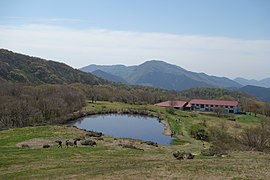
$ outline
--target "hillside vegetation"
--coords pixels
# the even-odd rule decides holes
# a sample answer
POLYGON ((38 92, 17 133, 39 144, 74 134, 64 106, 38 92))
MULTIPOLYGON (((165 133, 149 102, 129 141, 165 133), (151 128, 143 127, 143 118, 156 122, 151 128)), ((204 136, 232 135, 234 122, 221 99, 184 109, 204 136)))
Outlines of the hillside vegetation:
POLYGON ((135 87, 123 85, 101 85, 71 84, 66 85, 56 84, 50 84, 36 85, 38 86, 6 82, 0 82, 0 130, 7 128, 21 127, 38 124, 46 124, 50 123, 57 124, 64 122, 72 116, 74 112, 81 110, 85 105, 86 101, 89 100, 93 102, 98 101, 109 101, 113 102, 115 101, 134 104, 153 104, 163 100, 172 98, 174 94, 164 90, 154 88, 140 87, 135 87))
POLYGON ((81 83, 90 84, 100 84, 105 82, 105 81, 91 74, 79 71, 65 64, 53 61, 50 61, 17 53, 3 49, 0 49, 0 79, 7 81, 24 83, 33 84, 44 84, 42 83, 59 84, 81 83))
POLYGON ((21 127, 38 124, 46 124, 50 123, 57 124, 64 122, 72 117, 74 112, 79 111, 85 106, 85 102, 89 100, 92 102, 98 101, 121 102, 133 105, 139 105, 154 104, 162 101, 178 99, 179 100, 189 100, 193 98, 216 99, 225 99, 230 100, 240 98, 241 107, 243 111, 249 111, 255 113, 260 113, 270 116, 270 108, 265 104, 247 95, 236 92, 221 89, 207 88, 192 89, 188 91, 178 92, 162 90, 162 89, 139 86, 133 86, 120 84, 98 85, 74 84, 63 85, 57 84, 45 84, 37 86, 13 83, 0 82, 0 129, 17 127, 21 127))
POLYGON ((247 93, 256 97, 262 101, 270 103, 270 88, 267 88, 255 86, 248 85, 246 86, 245 86, 239 89, 241 91, 247 93))
POLYGON ((127 81, 126 81, 122 78, 118 76, 113 75, 100 70, 95 70, 97 71, 90 72, 93 74, 97 76, 98 77, 102 77, 100 78, 106 79, 110 81, 123 83, 128 84, 127 81))

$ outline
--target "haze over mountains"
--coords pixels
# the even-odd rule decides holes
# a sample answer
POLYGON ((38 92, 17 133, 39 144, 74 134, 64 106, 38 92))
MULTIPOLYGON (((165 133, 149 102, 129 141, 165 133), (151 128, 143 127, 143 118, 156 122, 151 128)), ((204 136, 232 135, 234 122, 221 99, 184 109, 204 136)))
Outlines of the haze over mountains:
POLYGON ((153 60, 151 61, 147 61, 144 63, 137 66, 111 65, 112 66, 91 65, 81 68, 81 70, 86 72, 90 72, 98 76, 106 79, 113 80, 117 75, 119 82, 123 82, 123 80, 130 84, 143 85, 153 86, 171 90, 182 90, 191 88, 196 87, 225 87, 223 88, 235 87, 240 88, 242 85, 226 77, 222 77, 210 76, 204 73, 197 73, 186 70, 178 66, 166 63, 162 61, 153 60), (107 75, 111 74, 112 79, 107 75), (104 75, 99 72, 104 71, 104 75))
POLYGON ((266 78, 258 81, 253 79, 249 80, 244 78, 239 78, 239 77, 233 80, 244 86, 249 85, 258 86, 268 88, 270 88, 270 78, 266 78))

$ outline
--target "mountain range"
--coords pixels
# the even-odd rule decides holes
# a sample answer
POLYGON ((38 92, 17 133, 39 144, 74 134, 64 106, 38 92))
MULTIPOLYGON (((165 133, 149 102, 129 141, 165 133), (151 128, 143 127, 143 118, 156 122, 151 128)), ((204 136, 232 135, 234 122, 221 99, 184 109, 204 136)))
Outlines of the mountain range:
POLYGON ((238 83, 224 77, 209 76, 209 75, 202 73, 197 73, 185 70, 183 68, 160 61, 149 61, 137 66, 130 66, 118 65, 106 66, 92 65, 85 67, 80 70, 72 68, 66 64, 12 52, 4 49, 0 49, 0 82, 3 81, 15 82, 33 84, 63 84, 78 83, 94 85, 101 84, 111 84, 111 81, 127 84, 144 85, 162 88, 172 90, 181 90, 196 87, 219 87, 242 91, 251 95, 255 96, 261 100, 266 102, 270 102, 270 88, 261 87, 248 85, 244 87, 238 83))
POLYGON ((270 78, 266 78, 258 81, 256 80, 251 79, 251 80, 246 79, 242 78, 241 78, 237 77, 239 78, 234 79, 234 81, 244 86, 250 85, 254 86, 258 86, 268 88, 270 88, 270 78))
POLYGON ((94 74, 99 77, 112 81, 131 84, 139 85, 143 85, 157 87, 172 90, 183 90, 192 88, 197 87, 214 87, 225 88, 240 91, 252 95, 265 102, 270 102, 270 88, 266 88, 270 86, 270 78, 267 78, 260 81, 252 80, 247 80, 243 78, 237 78, 234 80, 224 77, 210 76, 204 73, 198 73, 189 71, 175 65, 169 64, 162 61, 152 60, 136 66, 112 65, 97 65, 93 64, 82 68, 80 70, 94 74))
POLYGON ((196 87, 220 87, 225 88, 234 87, 238 88, 242 85, 228 78, 224 77, 210 76, 204 73, 198 73, 189 71, 175 65, 169 64, 165 62, 156 60, 151 60, 137 66, 111 65, 112 66, 94 65, 90 65, 79 69, 85 72, 89 72, 95 74, 100 77, 110 80, 116 79, 117 76, 118 82, 126 82, 130 84, 152 86, 172 90, 182 90, 191 88, 196 87))

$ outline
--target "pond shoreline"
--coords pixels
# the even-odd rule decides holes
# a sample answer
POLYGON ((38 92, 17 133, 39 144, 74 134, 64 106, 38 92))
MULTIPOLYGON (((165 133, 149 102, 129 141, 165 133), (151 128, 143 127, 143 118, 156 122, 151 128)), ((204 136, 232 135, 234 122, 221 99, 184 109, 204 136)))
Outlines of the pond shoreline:
POLYGON ((100 132, 108 136, 119 138, 128 138, 141 140, 155 142, 162 145, 170 145, 172 141, 172 137, 165 125, 164 121, 159 120, 156 116, 149 116, 144 113, 142 114, 135 113, 137 114, 117 112, 119 113, 107 114, 109 113, 103 114, 99 114, 87 116, 76 120, 71 122, 73 126, 79 129, 89 131, 93 131, 100 132))
POLYGON ((167 136, 171 136, 172 132, 170 125, 167 120, 160 120, 159 118, 160 122, 164 125, 164 130, 163 134, 167 136))
POLYGON ((93 111, 83 112, 79 112, 73 113, 71 116, 73 117, 69 117, 62 122, 60 123, 63 124, 71 124, 75 122, 79 119, 84 117, 94 115, 113 114, 124 114, 139 115, 157 118, 159 122, 163 124, 164 126, 163 134, 167 136, 171 136, 172 132, 170 125, 168 121, 164 119, 162 119, 151 112, 147 110, 130 109, 130 108, 128 109, 110 110, 93 111))

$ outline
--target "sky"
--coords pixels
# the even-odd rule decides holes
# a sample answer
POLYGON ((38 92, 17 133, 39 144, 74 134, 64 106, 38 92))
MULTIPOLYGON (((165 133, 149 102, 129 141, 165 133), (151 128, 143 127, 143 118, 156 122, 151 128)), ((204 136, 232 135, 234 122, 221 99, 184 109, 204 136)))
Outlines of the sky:
POLYGON ((259 80, 270 76, 270 0, 228 0, 224 1, 212 0, 92 0, 5 0, 0 0, 0 48, 8 49, 17 52, 65 63, 75 68, 79 68, 91 64, 110 65, 114 64, 137 65, 149 60, 160 60, 177 65, 194 72, 203 72, 211 75, 228 77, 232 79, 239 77, 259 80))

